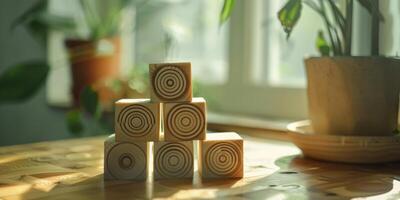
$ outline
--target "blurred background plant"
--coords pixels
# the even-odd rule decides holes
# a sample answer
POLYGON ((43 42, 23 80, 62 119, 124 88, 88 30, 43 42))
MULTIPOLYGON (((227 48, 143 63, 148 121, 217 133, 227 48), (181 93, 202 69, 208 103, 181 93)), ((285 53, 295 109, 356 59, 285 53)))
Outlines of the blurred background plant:
MULTIPOLYGON (((79 0, 79 4, 84 14, 84 23, 86 32, 78 28, 81 24, 78 17, 74 16, 65 16, 52 13, 48 11, 48 6, 49 2, 46 0, 39 0, 13 21, 11 28, 14 29, 18 26, 24 26, 44 49, 47 47, 47 38, 50 31, 56 31, 61 32, 66 36, 65 44, 69 51, 69 58, 74 81, 72 91, 74 94, 74 108, 66 114, 66 118, 67 126, 72 133, 79 135, 84 130, 83 119, 92 120, 107 130, 111 129, 108 123, 104 123, 103 108, 104 103, 118 97, 122 91, 121 84, 122 80, 118 80, 120 42, 118 37, 121 17, 123 10, 130 6, 134 6, 139 7, 148 1, 123 0, 111 1, 79 0), (106 98, 101 98, 101 96, 106 96, 106 98), (113 38, 117 38, 115 42, 113 38)), ((5 103, 15 103, 24 101, 30 98, 45 84, 50 70, 47 60, 32 60, 10 67, 0 75, 0 102, 5 103)), ((135 88, 140 88, 140 92, 145 92, 145 84, 138 77, 140 72, 133 71, 133 75, 135 78, 135 88)))
MULTIPOLYGON (((79 0, 79 6, 83 13, 83 24, 80 17, 74 16, 67 16, 53 13, 48 10, 49 0, 39 0, 13 21, 11 29, 22 26, 30 33, 43 48, 47 48, 49 31, 61 32, 65 37, 64 45, 68 51, 70 67, 73 81, 71 91, 73 95, 73 108, 67 112, 65 119, 68 130, 75 136, 82 136, 87 125, 93 130, 93 134, 109 132, 113 130, 113 115, 106 115, 104 111, 112 113, 114 100, 123 97, 141 98, 148 97, 148 75, 147 64, 136 64, 125 78, 118 77, 120 61, 121 42, 119 37, 122 12, 126 9, 133 6, 138 10, 149 2, 149 0, 123 0, 111 1, 79 0), (86 31, 82 31, 82 23, 86 31)), ((40 88, 44 86, 51 70, 55 70, 58 68, 51 68, 47 60, 28 60, 7 69, 0 76, 0 103, 17 103, 25 101, 32 97, 40 88)), ((234 5, 234 0, 224 0, 219 19, 221 25, 227 21, 234 5)), ((166 34, 164 46, 167 58, 175 42, 174 36, 166 34)), ((195 96, 199 93, 199 84, 194 80, 195 96)))

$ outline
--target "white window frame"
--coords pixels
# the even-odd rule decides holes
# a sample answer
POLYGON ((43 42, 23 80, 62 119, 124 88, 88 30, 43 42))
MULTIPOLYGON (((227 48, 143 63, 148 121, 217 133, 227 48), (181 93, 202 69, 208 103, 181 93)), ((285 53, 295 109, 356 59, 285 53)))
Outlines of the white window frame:
MULTIPOLYGON (((210 106, 212 111, 218 112, 239 114, 274 119, 295 120, 307 118, 308 112, 306 87, 297 87, 281 85, 273 85, 266 83, 255 83, 255 78, 258 73, 262 73, 262 48, 262 35, 263 31, 261 26, 263 18, 263 0, 245 0, 241 1, 236 1, 234 10, 230 20, 229 51, 229 69, 228 80, 226 83, 218 85, 206 85, 203 89, 204 95, 214 101, 210 106)), ((369 15, 366 11, 356 7, 354 14, 354 29, 353 33, 355 36, 353 42, 353 55, 362 55, 369 52, 369 46, 365 44, 365 38, 370 36, 364 34, 369 32, 370 22, 369 15)))
POLYGON ((271 118, 300 119, 306 117, 306 97, 304 88, 276 87, 266 84, 257 84, 251 79, 260 67, 262 58, 261 51, 262 45, 261 26, 258 25, 262 23, 262 0, 247 0, 245 1, 236 1, 234 10, 230 20, 229 51, 229 71, 228 80, 225 84, 217 85, 208 85, 203 89, 206 96, 218 101, 210 105, 213 111, 233 113, 271 118))
MULTIPOLYGON (((255 82, 252 77, 254 77, 261 72, 263 67, 262 58, 262 28, 260 25, 263 19, 263 2, 267 0, 239 0, 235 2, 235 7, 229 23, 228 74, 228 78, 225 83, 217 84, 204 84, 201 91, 208 100, 211 111, 230 114, 230 113, 263 117, 275 119, 295 120, 307 118, 307 100, 306 89, 303 87, 295 87, 271 85, 267 83, 260 84, 255 82)), ((362 21, 362 23, 356 24, 354 34, 361 35, 358 40, 354 40, 355 46, 360 47, 355 49, 356 55, 361 54, 367 51, 365 45, 361 40, 366 37, 365 34, 369 29, 368 13, 362 12, 356 10, 355 22, 362 21)), ((67 83, 62 84, 64 89, 60 89, 60 84, 56 87, 52 84, 48 84, 48 100, 51 104, 62 105, 70 105, 69 101, 68 92, 69 91, 67 81, 63 81, 67 83), (60 91, 66 91, 60 95, 60 91)), ((57 74, 68 74, 68 67, 63 70, 57 71, 57 74)), ((386 45, 391 43, 386 41, 384 33, 383 32, 382 36, 386 45)), ((54 78, 62 76, 51 76, 54 78)), ((60 82, 58 78, 56 82, 60 82)))

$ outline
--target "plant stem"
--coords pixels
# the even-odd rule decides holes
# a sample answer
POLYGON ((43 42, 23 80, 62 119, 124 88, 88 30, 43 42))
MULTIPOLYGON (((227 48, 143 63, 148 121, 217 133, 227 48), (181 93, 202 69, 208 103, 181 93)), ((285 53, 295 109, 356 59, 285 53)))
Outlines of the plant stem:
POLYGON ((380 28, 379 23, 380 25, 379 12, 379 1, 371 1, 372 7, 374 7, 377 9, 372 9, 371 22, 371 56, 379 56, 379 36, 380 28))
POLYGON ((334 55, 340 55, 342 52, 341 47, 340 40, 338 36, 337 31, 332 25, 330 22, 328 17, 327 16, 326 10, 324 2, 326 0, 319 0, 319 2, 321 9, 321 14, 325 23, 326 28, 328 32, 329 37, 333 51, 334 55), (335 37, 332 35, 335 34, 335 37))
POLYGON ((351 56, 352 44, 352 30, 353 12, 353 0, 347 0, 346 11, 346 19, 345 24, 346 22, 345 31, 345 39, 344 37, 345 45, 344 43, 345 47, 344 54, 347 56, 351 56))
POLYGON ((328 2, 332 11, 334 17, 336 22, 338 25, 341 31, 344 33, 345 25, 345 19, 343 15, 335 3, 334 0, 328 0, 328 2))

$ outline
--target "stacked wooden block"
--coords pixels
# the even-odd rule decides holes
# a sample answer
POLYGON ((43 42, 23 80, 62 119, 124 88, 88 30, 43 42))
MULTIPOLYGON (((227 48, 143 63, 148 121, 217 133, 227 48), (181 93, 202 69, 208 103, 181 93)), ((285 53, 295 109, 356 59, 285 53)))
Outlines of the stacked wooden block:
POLYGON ((202 98, 192 98, 191 63, 165 63, 163 64, 151 64, 149 68, 151 85, 151 99, 123 99, 116 102, 115 121, 115 135, 110 136, 105 142, 104 177, 108 180, 144 180, 148 173, 150 163, 153 163, 154 179, 187 178, 193 177, 194 167, 194 141, 199 139, 198 158, 198 167, 201 176, 205 178, 237 178, 243 176, 243 140, 237 133, 206 133, 206 101, 202 98))

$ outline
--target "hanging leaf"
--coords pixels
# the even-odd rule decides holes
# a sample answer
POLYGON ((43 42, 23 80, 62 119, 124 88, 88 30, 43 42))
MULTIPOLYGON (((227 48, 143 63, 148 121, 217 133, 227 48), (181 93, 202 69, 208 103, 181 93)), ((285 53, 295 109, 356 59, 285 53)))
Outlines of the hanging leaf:
POLYGON ((40 44, 45 47, 47 43, 47 34, 49 29, 64 31, 71 31, 75 29, 76 25, 74 19, 71 17, 60 16, 55 14, 52 14, 47 11, 47 0, 39 0, 30 8, 26 11, 20 16, 14 20, 11 26, 12 29, 19 25, 24 25, 27 29, 40 44))
POLYGON ((46 62, 47 61, 29 61, 13 66, 9 68, 0 75, 0 103, 20 102, 29 98, 33 96, 41 87, 45 82, 50 68, 46 62))
POLYGON ((316 41, 316 46, 322 57, 323 56, 329 56, 330 54, 331 49, 325 38, 322 30, 321 29, 318 33, 318 35, 316 41))
POLYGON ((379 21, 384 21, 384 17, 382 13, 380 12, 378 4, 379 4, 379 0, 358 0, 359 3, 365 8, 366 8, 371 15, 375 15, 375 13, 377 17, 378 15, 379 21))
POLYGON ((47 7, 47 0, 37 0, 36 3, 21 15, 14 20, 11 25, 11 29, 13 29, 17 26, 21 24, 23 24, 30 20, 40 13, 45 11, 47 7))
POLYGON ((83 90, 80 96, 80 99, 81 105, 85 111, 96 118, 99 118, 100 116, 100 109, 98 93, 95 91, 94 91, 92 87, 88 86, 86 86, 83 90))
POLYGON ((70 31, 75 29, 76 28, 76 24, 74 19, 71 17, 69 17, 61 16, 49 13, 46 12, 39 15, 38 14, 37 20, 43 24, 45 27, 46 25, 46 29, 50 29, 62 31, 70 31))
POLYGON ((224 0, 224 3, 220 13, 220 26, 224 24, 229 18, 233 10, 234 6, 235 0, 224 0))
POLYGON ((64 31, 64 32, 73 31, 76 27, 75 21, 71 18, 54 15, 46 13, 44 13, 27 22, 26 27, 36 40, 45 47, 47 43, 47 39, 48 31, 49 29, 53 30, 64 31))
POLYGON ((37 42, 44 48, 46 48, 47 44, 47 33, 48 35, 47 27, 40 21, 36 19, 30 21, 26 24, 26 28, 37 42))
POLYGON ((280 10, 278 13, 278 18, 285 31, 287 35, 287 38, 289 38, 292 31, 294 27, 298 21, 301 15, 302 5, 302 4, 301 0, 289 0, 280 10))
POLYGON ((71 110, 73 111, 69 111, 66 116, 66 122, 68 130, 73 134, 77 136, 81 136, 84 128, 82 121, 81 112, 78 110, 71 110))

